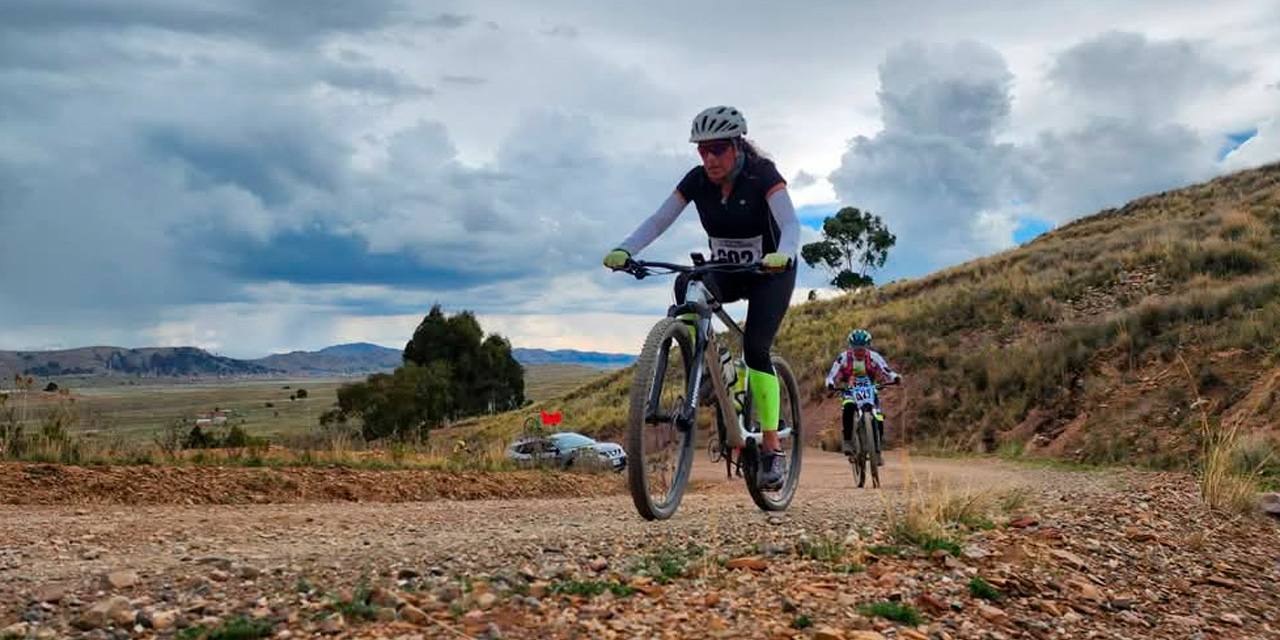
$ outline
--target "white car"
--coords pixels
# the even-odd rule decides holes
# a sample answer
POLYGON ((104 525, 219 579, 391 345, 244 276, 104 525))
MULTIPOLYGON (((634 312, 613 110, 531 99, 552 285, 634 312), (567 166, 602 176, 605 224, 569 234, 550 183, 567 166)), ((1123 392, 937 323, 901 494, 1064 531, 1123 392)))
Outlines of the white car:
POLYGON ((517 439, 507 448, 507 456, 518 464, 531 466, 540 465, 570 469, 574 467, 576 461, 586 454, 595 455, 600 461, 607 462, 611 470, 618 471, 625 469, 626 463, 626 455, 622 446, 609 442, 600 442, 581 434, 573 432, 557 432, 544 437, 531 436, 517 439))

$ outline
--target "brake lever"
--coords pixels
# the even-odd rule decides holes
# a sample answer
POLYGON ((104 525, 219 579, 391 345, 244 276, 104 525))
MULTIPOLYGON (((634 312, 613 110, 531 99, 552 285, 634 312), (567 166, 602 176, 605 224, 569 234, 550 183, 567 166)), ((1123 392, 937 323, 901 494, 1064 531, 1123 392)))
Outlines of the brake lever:
POLYGON ((648 274, 647 269, 642 265, 629 258, 628 258, 624 265, 617 270, 630 274, 638 280, 645 278, 648 274))

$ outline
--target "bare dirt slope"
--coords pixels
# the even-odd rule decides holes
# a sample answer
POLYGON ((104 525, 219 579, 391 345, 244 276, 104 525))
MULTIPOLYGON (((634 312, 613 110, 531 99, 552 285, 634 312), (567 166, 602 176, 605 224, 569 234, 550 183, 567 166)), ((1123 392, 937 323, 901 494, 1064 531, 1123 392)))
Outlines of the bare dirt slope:
POLYGON ((625 481, 617 475, 596 476, 583 474, 528 472, 491 473, 471 471, 407 470, 375 470, 313 466, 262 468, 239 466, 80 466, 34 463, 0 463, 0 505, 72 505, 253 504, 311 502, 398 502, 524 498, 607 495, 625 491, 625 481))
POLYGON ((970 638, 1165 637, 1244 638, 1280 637, 1279 561, 1273 548, 1280 528, 1268 520, 1215 520, 1195 502, 1186 476, 1121 472, 1066 472, 1007 465, 991 459, 912 459, 915 478, 943 484, 955 505, 966 491, 981 496, 994 529, 982 521, 948 534, 960 546, 937 552, 891 538, 886 510, 906 499, 902 457, 889 453, 883 491, 857 490, 842 457, 809 450, 801 491, 789 513, 769 516, 754 508, 740 482, 700 457, 697 490, 668 523, 640 521, 626 494, 578 498, 372 503, 334 502, 220 505, 0 505, 0 627, 15 637, 259 637, 746 638, 970 638), (917 624, 900 624, 859 609, 877 602, 913 605, 923 617, 917 624), (998 601, 973 598, 966 585, 978 575, 1003 592, 998 601))

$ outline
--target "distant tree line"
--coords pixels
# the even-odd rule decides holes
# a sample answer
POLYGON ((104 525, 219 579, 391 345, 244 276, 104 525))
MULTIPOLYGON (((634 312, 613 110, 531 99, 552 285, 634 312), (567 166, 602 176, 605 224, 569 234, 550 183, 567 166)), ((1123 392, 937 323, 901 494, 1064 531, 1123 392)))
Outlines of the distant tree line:
POLYGON ((59 362, 55 361, 49 361, 45 364, 26 368, 21 372, 25 375, 32 375, 42 377, 48 377, 64 375, 86 375, 94 373, 94 369, 90 368, 73 367, 63 368, 59 362))
POLYGON ((510 343, 498 334, 485 335, 474 315, 469 310, 447 317, 436 304, 418 326, 403 350, 403 364, 392 372, 372 374, 365 381, 343 385, 337 391, 337 407, 321 416, 321 424, 344 423, 358 418, 363 438, 367 440, 386 438, 413 439, 452 420, 521 407, 524 403, 524 368, 515 360, 510 343))

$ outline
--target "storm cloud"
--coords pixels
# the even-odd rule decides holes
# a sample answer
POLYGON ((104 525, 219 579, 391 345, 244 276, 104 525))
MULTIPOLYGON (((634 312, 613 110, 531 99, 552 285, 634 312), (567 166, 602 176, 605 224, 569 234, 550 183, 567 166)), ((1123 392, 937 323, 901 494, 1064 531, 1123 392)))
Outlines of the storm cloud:
MULTIPOLYGON (((524 345, 634 349, 646 325, 669 302, 669 280, 633 281, 600 268, 599 258, 659 205, 697 158, 685 140, 689 116, 709 104, 733 103, 747 112, 753 136, 776 160, 806 211, 849 204, 883 215, 900 239, 885 278, 912 276, 1010 245, 1013 230, 1028 219, 1059 223, 1149 191, 1172 187, 1276 156, 1280 131, 1257 113, 1273 114, 1279 92, 1262 88, 1280 74, 1264 48, 1242 61, 1219 47, 1232 25, 1256 25, 1268 7, 1241 0, 1217 6, 1211 36, 1158 37, 1142 32, 1180 33, 1205 22, 1199 2, 1137 3, 1121 8, 1096 0, 1072 11, 1002 1, 959 10, 932 0, 890 6, 817 3, 780 16, 770 2, 744 2, 728 17, 698 6, 673 23, 668 16, 685 5, 600 7, 568 2, 421 5, 387 0, 359 3, 182 0, 15 0, 0 7, 0 295, 0 348, 95 344, 198 344, 243 357, 352 339, 397 344, 432 303, 476 311, 524 345), (1225 131, 1204 105, 1243 86, 1257 88, 1216 111, 1238 107, 1225 131), (1221 163, 1215 157, 1224 134, 1258 130, 1221 163)), ((679 260, 706 244, 692 206, 645 255, 679 260)), ((801 287, 821 285, 824 274, 803 268, 801 287)))

